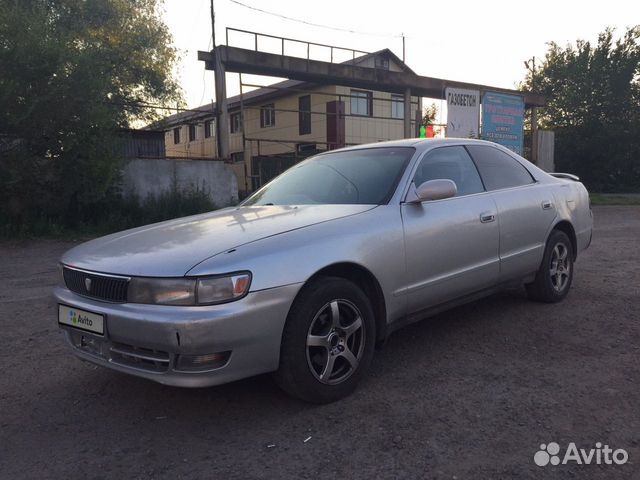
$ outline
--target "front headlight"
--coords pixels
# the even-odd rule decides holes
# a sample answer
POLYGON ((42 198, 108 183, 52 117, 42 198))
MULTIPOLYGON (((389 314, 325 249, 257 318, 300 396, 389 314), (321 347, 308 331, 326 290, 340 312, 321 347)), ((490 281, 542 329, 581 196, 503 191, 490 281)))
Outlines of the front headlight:
POLYGON ((147 278, 135 277, 130 280, 128 288, 128 301, 134 303, 172 305, 195 305, 195 279, 181 278, 147 278))
POLYGON ((130 280, 128 288, 128 301, 132 303, 190 306, 199 305, 208 305, 227 302, 239 299, 246 295, 249 289, 251 281, 251 275, 248 271, 226 275, 206 277, 160 278, 151 278, 135 277, 130 280))
POLYGON ((212 304, 225 302, 238 299, 244 296, 248 291, 251 281, 251 277, 250 273, 246 272, 227 276, 211 277, 202 277, 197 280, 196 292, 196 296, 198 304, 212 304))

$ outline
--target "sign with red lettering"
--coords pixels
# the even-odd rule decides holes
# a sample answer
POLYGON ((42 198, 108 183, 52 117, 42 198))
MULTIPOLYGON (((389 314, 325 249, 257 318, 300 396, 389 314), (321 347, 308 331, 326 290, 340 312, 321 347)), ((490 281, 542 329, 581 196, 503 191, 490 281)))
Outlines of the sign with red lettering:
POLYGON ((515 95, 500 94, 488 92, 483 95, 482 102, 482 133, 481 138, 487 140, 495 142, 508 148, 519 155, 523 155, 523 137, 524 113, 525 107, 523 97, 515 95))

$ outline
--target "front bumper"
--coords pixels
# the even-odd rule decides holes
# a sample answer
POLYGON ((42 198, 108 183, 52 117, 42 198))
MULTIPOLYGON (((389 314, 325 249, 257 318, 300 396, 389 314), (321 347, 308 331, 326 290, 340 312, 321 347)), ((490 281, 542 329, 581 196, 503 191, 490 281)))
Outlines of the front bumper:
POLYGON ((69 346, 75 355, 92 363, 168 385, 186 387, 202 387, 221 384, 278 369, 282 333, 287 314, 301 284, 295 284, 250 293, 239 301, 219 305, 190 307, 109 303, 82 297, 60 286, 53 291, 57 303, 104 315, 105 335, 95 334, 64 325, 59 325, 69 346), (180 370, 177 364, 178 355, 205 355, 227 351, 228 357, 225 363, 210 370, 193 372, 180 370))

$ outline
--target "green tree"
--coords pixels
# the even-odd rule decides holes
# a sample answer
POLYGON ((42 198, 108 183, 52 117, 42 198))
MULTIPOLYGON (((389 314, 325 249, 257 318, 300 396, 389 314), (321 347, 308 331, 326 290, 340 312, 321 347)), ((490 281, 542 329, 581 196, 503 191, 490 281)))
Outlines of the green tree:
POLYGON ((117 155, 118 129, 127 128, 133 121, 149 121, 157 118, 156 110, 145 105, 152 104, 173 104, 180 99, 180 91, 171 75, 177 59, 169 31, 161 19, 159 0, 0 0, 0 221, 20 227, 36 219, 72 225, 100 214, 95 208, 117 184, 119 165, 117 155))
MULTIPOLYGON (((600 34, 595 45, 583 40, 562 47, 555 43, 550 43, 542 66, 536 69, 534 90, 545 95, 548 103, 539 113, 540 126, 556 131, 556 170, 576 173, 592 190, 605 192, 640 191, 640 25, 628 29, 621 38, 614 40, 614 31, 608 28, 600 34)), ((532 74, 530 71, 521 87, 532 90, 532 74)))

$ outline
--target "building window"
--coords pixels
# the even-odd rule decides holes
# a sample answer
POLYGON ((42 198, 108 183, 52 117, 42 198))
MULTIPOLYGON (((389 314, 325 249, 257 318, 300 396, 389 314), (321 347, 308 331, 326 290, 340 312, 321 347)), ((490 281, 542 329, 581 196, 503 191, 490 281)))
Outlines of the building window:
POLYGON ((173 129, 174 144, 177 144, 181 143, 181 127, 177 127, 173 129))
POLYGON ((240 132, 242 124, 241 119, 241 115, 239 111, 238 113, 230 114, 230 133, 236 133, 240 132))
POLYGON ((212 135, 213 127, 213 122, 212 120, 208 120, 204 122, 204 137, 209 139, 212 135))
POLYGON ((404 117, 404 96, 400 95, 392 94, 391 99, 392 99, 391 104, 391 114, 392 118, 403 119, 404 117))
POLYGON ((388 70, 389 70, 389 59, 385 57, 381 56, 376 56, 375 59, 375 68, 379 69, 388 70))
POLYGON ((275 107, 273 103, 271 104, 261 106, 260 115, 260 124, 261 128, 275 126, 275 107))
POLYGON ((300 154, 312 154, 317 152, 317 144, 313 143, 310 144, 306 143, 304 144, 297 144, 296 149, 297 147, 297 152, 300 154))
POLYGON ((189 125, 188 134, 189 132, 189 141, 195 141, 196 139, 196 125, 189 125))
POLYGON ((368 116, 372 116, 373 105, 372 98, 372 92, 369 91, 351 90, 351 114, 354 115, 368 116))
POLYGON ((299 104, 298 108, 299 112, 299 135, 305 135, 311 133, 311 95, 307 95, 299 97, 299 104))

